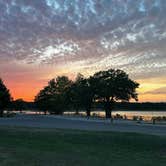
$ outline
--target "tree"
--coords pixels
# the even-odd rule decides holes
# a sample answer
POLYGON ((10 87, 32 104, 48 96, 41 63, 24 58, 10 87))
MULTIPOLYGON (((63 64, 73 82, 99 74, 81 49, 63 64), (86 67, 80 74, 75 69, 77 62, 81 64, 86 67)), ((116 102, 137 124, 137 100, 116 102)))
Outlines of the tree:
POLYGON ((46 86, 41 90, 40 91, 35 98, 35 101, 36 105, 39 109, 45 113, 46 116, 47 111, 50 111, 54 108, 52 108, 54 103, 53 102, 53 98, 55 98, 56 92, 56 84, 55 79, 53 79, 49 81, 47 86, 46 86))
POLYGON ((130 79, 126 73, 124 71, 120 70, 108 69, 110 70, 105 71, 101 71, 94 74, 92 78, 91 76, 91 82, 93 85, 97 99, 101 100, 103 101, 106 114, 106 118, 112 118, 112 110, 115 102, 118 101, 128 101, 131 99, 138 100, 138 95, 136 92, 136 88, 140 87, 138 86, 140 85, 136 82, 130 79))
POLYGON ((62 77, 57 77, 55 81, 55 79, 50 80, 47 86, 42 89, 35 98, 35 102, 37 106, 41 111, 42 109, 45 113, 48 111, 51 113, 59 114, 63 113, 64 110, 67 109, 68 104, 69 104, 67 100, 67 91, 70 86, 71 86, 72 82, 72 81, 69 80, 68 77, 64 76, 60 76, 62 77))
POLYGON ((84 78, 84 76, 80 74, 78 74, 76 80, 71 87, 71 101, 76 109, 76 112, 78 112, 78 110, 80 107, 85 108, 87 116, 89 117, 90 116, 91 108, 94 96, 94 93, 89 79, 84 78))
POLYGON ((12 99, 9 91, 5 85, 4 84, 2 80, 0 78, 0 117, 3 117, 4 108, 5 110, 10 104, 12 99))
POLYGON ((54 100, 55 105, 56 103, 56 107, 53 108, 55 108, 60 111, 62 111, 59 113, 63 113, 65 110, 69 109, 70 102, 68 98, 68 93, 70 88, 72 84, 72 81, 66 76, 60 76, 56 78, 56 90, 54 100))
POLYGON ((88 79, 83 79, 80 83, 80 87, 81 93, 82 93, 80 97, 81 97, 81 102, 86 111, 87 116, 89 117, 91 112, 91 109, 94 97, 94 93, 93 88, 91 84, 89 77, 88 79))
POLYGON ((49 109, 48 105, 49 103, 50 98, 53 97, 55 89, 55 80, 53 79, 50 81, 49 81, 47 86, 46 86, 41 90, 40 91, 35 98, 35 103, 38 108, 39 109, 45 113, 46 115, 46 113, 49 109))
POLYGON ((68 98, 70 105, 72 108, 73 109, 77 112, 75 113, 78 114, 79 112, 79 108, 80 110, 82 106, 81 101, 81 100, 80 96, 82 95, 80 90, 80 86, 79 86, 81 81, 84 79, 83 75, 79 73, 76 78, 75 80, 70 87, 67 94, 68 94, 68 98))

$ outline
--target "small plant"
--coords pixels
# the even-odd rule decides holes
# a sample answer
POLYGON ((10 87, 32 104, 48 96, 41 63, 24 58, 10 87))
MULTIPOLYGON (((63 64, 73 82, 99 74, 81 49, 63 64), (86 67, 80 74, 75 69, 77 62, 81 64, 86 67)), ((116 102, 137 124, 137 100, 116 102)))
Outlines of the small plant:
POLYGON ((141 115, 139 118, 139 121, 143 121, 143 117, 141 115))
POLYGON ((125 114, 123 118, 126 120, 127 120, 127 116, 125 114))
POLYGON ((156 121, 166 121, 166 117, 164 116, 160 116, 156 117, 152 117, 152 122, 155 118, 156 121))
POLYGON ((12 112, 8 112, 4 114, 4 117, 11 118, 11 117, 15 117, 16 115, 17 114, 12 112))
POLYGON ((116 119, 123 119, 123 116, 119 115, 121 114, 117 114, 113 117, 116 119))
POLYGON ((137 121, 138 120, 138 116, 133 116, 133 121, 137 121))

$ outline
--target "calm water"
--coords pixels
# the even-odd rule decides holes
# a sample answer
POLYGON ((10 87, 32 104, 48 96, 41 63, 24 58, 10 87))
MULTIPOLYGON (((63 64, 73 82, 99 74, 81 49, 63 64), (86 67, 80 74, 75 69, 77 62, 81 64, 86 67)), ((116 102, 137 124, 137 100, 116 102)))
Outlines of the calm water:
MULTIPOLYGON (((118 114, 124 117, 125 115, 128 119, 132 119, 134 115, 135 116, 139 116, 138 117, 142 116, 144 119, 145 120, 151 120, 152 117, 161 117, 165 116, 166 118, 166 111, 135 111, 129 110, 127 111, 114 111, 113 110, 112 115, 116 116, 114 115, 118 114)), ((101 117, 105 117, 105 112, 103 111, 93 111, 92 110, 91 115, 95 115, 101 117)), ((65 112, 65 114, 72 114, 75 112, 65 112)), ((78 112, 84 115, 86 113, 82 111, 80 112, 78 112)))
MULTIPOLYGON (((113 115, 120 114, 122 116, 128 116, 126 117, 130 119, 134 117, 132 116, 142 116, 143 118, 148 120, 152 118, 153 117, 157 117, 162 116, 160 117, 166 116, 166 111, 113 111, 113 115)), ((104 112, 100 112, 99 114, 104 115, 106 114, 104 112)))
MULTIPOLYGON (((118 114, 124 117, 125 115, 128 119, 132 119, 134 115, 135 116, 139 116, 138 117, 142 116, 144 120, 151 120, 152 117, 160 117, 158 116, 162 117, 165 116, 166 118, 166 110, 160 111, 134 111, 130 110, 126 111, 122 110, 124 111, 114 111, 111 113, 115 116, 117 114, 118 114)), ((92 110, 91 115, 93 115, 101 117, 105 117, 105 112, 103 111, 98 110, 97 111, 93 111, 92 110)), ((33 111, 23 111, 23 113, 28 114, 39 114, 39 112, 33 111)), ((63 114, 75 114, 75 112, 66 112, 63 114)), ((83 115, 85 115, 85 112, 83 111, 78 112, 83 115)), ((42 114, 41 112, 40 114, 42 114)))

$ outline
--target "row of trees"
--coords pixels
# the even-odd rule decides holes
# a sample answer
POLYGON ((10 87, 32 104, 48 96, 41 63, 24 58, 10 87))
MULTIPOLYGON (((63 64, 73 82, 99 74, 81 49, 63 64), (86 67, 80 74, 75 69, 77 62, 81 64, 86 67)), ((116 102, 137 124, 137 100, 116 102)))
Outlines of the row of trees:
POLYGON ((139 87, 138 83, 130 79, 128 75, 124 71, 120 70, 109 69, 105 71, 100 71, 91 76, 87 78, 80 74, 79 73, 74 81, 70 80, 67 76, 60 76, 55 79, 50 80, 47 85, 39 92, 35 98, 35 102, 38 108, 46 113, 48 111, 53 114, 62 114, 65 110, 74 109, 78 113, 80 109, 85 109, 87 116, 90 116, 91 109, 94 102, 102 102, 106 114, 106 118, 111 118, 111 115, 114 104, 117 101, 128 101, 131 99, 138 100, 138 95, 135 90, 139 87))
MULTIPOLYGON (((70 80, 68 77, 64 76, 58 77, 49 81, 48 85, 41 90, 35 98, 35 103, 38 108, 46 113, 48 111, 53 114, 62 114, 66 110, 70 109, 75 110, 77 114, 80 109, 84 109, 89 117, 93 103, 100 102, 103 106, 105 110, 107 118, 111 118, 111 114, 115 101, 128 101, 133 98, 133 99, 137 100, 137 96, 136 89, 140 86, 136 81, 131 80, 125 72, 120 70, 109 69, 111 70, 97 72, 94 75, 87 78, 80 74, 78 74, 75 81, 70 80)), ((6 87, 0 78, 0 116, 3 116, 4 109, 12 109, 20 111, 26 108, 25 102, 20 99, 13 101, 9 91, 6 87)))

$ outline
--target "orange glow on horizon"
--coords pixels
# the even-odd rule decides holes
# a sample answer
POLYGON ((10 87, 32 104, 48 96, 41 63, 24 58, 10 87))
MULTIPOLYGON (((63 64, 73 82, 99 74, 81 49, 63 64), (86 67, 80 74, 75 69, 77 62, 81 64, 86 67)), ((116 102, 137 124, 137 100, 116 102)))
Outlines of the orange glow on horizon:
MULTIPOLYGON (((49 80, 50 79, 43 81, 39 81, 23 82, 18 84, 16 81, 16 83, 6 82, 7 87, 9 88, 13 98, 16 99, 21 98, 25 100, 26 101, 33 101, 35 96, 36 96, 39 91, 46 85, 49 80)), ((139 82, 141 85, 139 89, 138 90, 139 98, 139 102, 165 102, 166 100, 166 95, 164 94, 146 94, 145 92, 162 87, 162 84, 158 84, 158 85, 143 83, 139 82)))
POLYGON ((16 83, 14 82, 15 83, 6 82, 6 84, 14 100, 22 98, 20 99, 22 99, 26 101, 30 101, 29 102, 33 101, 38 92, 47 84, 47 81, 43 82, 42 82, 30 81, 32 82, 24 83, 26 82, 18 84, 16 81, 16 83))
MULTIPOLYGON (((61 69, 57 69, 53 67, 42 66, 38 67, 32 66, 30 67, 24 66, 24 68, 18 68, 21 66, 17 64, 18 65, 6 65, 4 68, 4 72, 2 69, 0 75, 2 78, 7 87, 10 91, 13 98, 16 99, 21 98, 27 101, 33 101, 38 92, 45 86, 46 86, 49 80, 56 77, 58 74, 59 76, 64 75, 69 76, 70 79, 74 80, 74 79, 77 74, 77 72, 72 72, 77 70, 72 69, 72 65, 68 70, 65 68, 61 69), (17 67, 17 73, 13 72, 17 67), (36 72, 31 72, 34 71, 36 72)), ((164 77, 159 77, 157 78, 145 79, 137 80, 133 78, 131 78, 135 80, 140 84, 140 88, 137 90, 139 95, 138 98, 139 98, 139 102, 166 102, 166 94, 155 94, 149 93, 155 90, 166 86, 166 78, 164 77)), ((82 72, 85 76, 87 76, 86 74, 82 72)))

